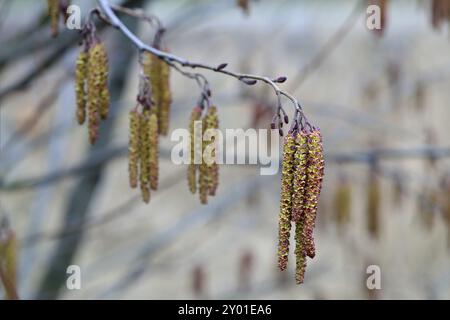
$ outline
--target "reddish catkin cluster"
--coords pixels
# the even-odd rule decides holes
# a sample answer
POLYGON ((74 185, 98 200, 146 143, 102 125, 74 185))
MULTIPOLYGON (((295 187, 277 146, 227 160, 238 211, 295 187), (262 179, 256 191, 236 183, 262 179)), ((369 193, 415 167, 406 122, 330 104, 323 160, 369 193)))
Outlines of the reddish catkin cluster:
POLYGON ((189 125, 190 137, 190 162, 187 174, 188 183, 191 193, 199 192, 200 202, 206 204, 209 196, 214 196, 218 187, 219 169, 216 158, 217 142, 214 133, 219 126, 217 108, 213 106, 208 107, 206 111, 197 106, 192 111, 189 125))
POLYGON ((284 141, 284 145, 281 184, 279 227, 278 265, 281 270, 285 270, 287 266, 289 253, 291 224, 295 224, 296 283, 303 283, 306 266, 306 257, 315 258, 315 246, 313 236, 317 211, 318 201, 321 189, 324 172, 324 159, 321 134, 319 129, 313 128, 309 130, 294 130, 288 133, 284 141))
POLYGON ((87 116, 88 122, 89 140, 91 144, 95 144, 98 137, 99 131, 100 120, 105 120, 108 116, 110 104, 110 99, 108 85, 108 59, 106 50, 103 44, 95 40, 93 43, 86 42, 85 50, 80 52, 76 62, 75 79, 75 86, 77 107, 76 112, 77 120, 80 125, 84 123, 87 116))

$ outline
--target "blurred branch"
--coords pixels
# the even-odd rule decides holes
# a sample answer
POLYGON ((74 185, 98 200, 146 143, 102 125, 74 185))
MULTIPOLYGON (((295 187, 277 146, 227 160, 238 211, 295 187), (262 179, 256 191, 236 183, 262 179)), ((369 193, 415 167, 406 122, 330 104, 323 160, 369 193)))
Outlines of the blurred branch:
MULTIPOLYGON (((75 221, 69 226, 62 230, 52 231, 51 232, 47 231, 41 232, 37 234, 31 235, 21 240, 20 243, 24 246, 32 246, 44 241, 53 240, 66 237, 78 232, 88 230, 92 228, 100 227, 132 213, 131 209, 139 203, 141 199, 141 195, 136 195, 131 197, 113 208, 100 215, 100 217, 96 219, 85 218, 75 221)), ((180 178, 181 171, 177 171, 167 178, 161 181, 158 191, 162 191, 180 182, 180 178)))
POLYGON ((207 207, 202 206, 189 213, 183 214, 181 219, 158 234, 149 238, 144 247, 139 250, 136 254, 135 260, 130 269, 125 271, 122 276, 96 298, 109 298, 115 294, 124 290, 132 285, 142 277, 146 270, 150 259, 154 253, 171 244, 184 233, 193 229, 193 228, 203 224, 210 220, 222 217, 230 206, 236 205, 240 200, 258 189, 257 186, 267 181, 268 176, 257 176, 249 179, 245 179, 231 188, 226 194, 212 201, 207 207))
MULTIPOLYGON (((14 191, 31 188, 58 182, 65 178, 77 176, 81 174, 87 175, 95 173, 99 166, 103 166, 106 163, 119 157, 126 156, 128 151, 128 146, 118 146, 109 148, 95 152, 86 160, 82 163, 69 168, 51 173, 41 177, 28 178, 8 183, 0 180, 0 190, 7 191, 14 191)), ((345 153, 326 153, 326 162, 345 163, 351 163, 356 162, 369 163, 375 159, 393 159, 398 160, 416 158, 434 158, 436 159, 450 157, 450 147, 440 147, 427 146, 408 149, 375 149, 367 151, 360 151, 345 153)), ((161 150, 161 156, 170 157, 170 150, 161 150)))
POLYGON ((9 147, 14 144, 19 140, 21 136, 25 135, 33 129, 39 122, 43 117, 43 116, 49 109, 55 101, 58 96, 60 88, 71 75, 65 74, 56 82, 55 87, 51 91, 51 92, 44 97, 39 103, 34 111, 26 120, 11 136, 5 143, 2 148, 2 152, 5 154, 9 147))
MULTIPOLYGON (((66 267, 71 264, 77 252, 84 235, 84 231, 82 228, 80 232, 74 233, 60 240, 57 245, 49 262, 48 267, 39 285, 36 297, 43 299, 53 299, 57 298, 66 278, 66 267)), ((103 162, 92 168, 92 174, 83 176, 70 194, 64 216, 62 230, 68 229, 75 222, 86 218, 89 213, 89 208, 103 176, 104 169, 103 162)), ((126 86, 126 74, 132 59, 133 51, 120 38, 116 37, 112 40, 117 45, 116 55, 111 57, 111 64, 121 67, 114 68, 110 75, 111 99, 114 102, 119 100, 126 86)), ((102 134, 96 145, 90 149, 88 159, 93 156, 100 150, 109 144, 110 137, 113 132, 115 123, 114 118, 106 122, 102 128, 102 134)), ((116 104, 112 104, 112 110, 116 110, 119 106, 116 104)), ((137 23, 132 22, 132 26, 133 30, 137 28, 137 23)), ((143 0, 137 0, 138 4, 142 4, 143 0)))
POLYGON ((307 65, 301 69, 301 70, 290 83, 290 91, 295 93, 297 90, 310 75, 319 68, 322 64, 332 53, 345 38, 350 31, 353 27, 361 14, 365 12, 363 8, 366 3, 366 0, 357 0, 356 4, 351 12, 347 18, 343 23, 336 31, 320 49, 317 54, 313 57, 307 65))

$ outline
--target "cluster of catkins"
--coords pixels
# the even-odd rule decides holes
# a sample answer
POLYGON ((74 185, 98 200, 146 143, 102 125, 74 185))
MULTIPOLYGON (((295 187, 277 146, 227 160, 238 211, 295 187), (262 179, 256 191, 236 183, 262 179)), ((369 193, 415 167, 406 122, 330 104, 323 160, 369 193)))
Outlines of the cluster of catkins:
POLYGON ((192 110, 189 127, 190 135, 190 162, 187 175, 190 192, 194 194, 198 191, 201 203, 206 204, 208 200, 208 196, 215 196, 218 185, 219 168, 216 159, 216 142, 214 137, 211 137, 212 142, 202 138, 208 129, 218 129, 218 124, 217 108, 213 106, 205 108, 198 106, 192 110), (212 146, 210 154, 207 150, 208 146, 212 146))
POLYGON ((142 60, 143 77, 139 94, 137 100, 141 109, 136 108, 130 112, 129 161, 129 181, 132 188, 140 187, 143 201, 147 204, 150 200, 150 191, 158 189, 159 163, 159 135, 167 135, 169 123, 169 114, 171 102, 171 95, 169 83, 170 68, 164 61, 153 55, 147 52, 143 53, 142 60))
POLYGON ((320 194, 324 172, 324 158, 321 133, 319 129, 313 127, 308 130, 291 130, 284 139, 284 146, 282 168, 279 225, 278 265, 281 270, 286 270, 288 261, 291 225, 295 223, 295 239, 296 271, 295 276, 297 284, 303 283, 306 266, 306 257, 314 258, 315 254, 315 247, 313 235, 318 204, 318 199, 320 194))
POLYGON ((158 162, 159 154, 159 146, 158 119, 156 113, 144 106, 141 113, 136 109, 129 112, 130 127, 129 146, 129 180, 131 188, 137 188, 139 182, 142 198, 145 203, 150 202, 150 190, 157 190, 158 184, 158 176, 159 166, 158 162))
POLYGON ((103 44, 99 41, 86 41, 84 48, 80 53, 76 62, 75 81, 77 107, 76 114, 78 122, 81 126, 88 118, 89 140, 91 144, 95 143, 99 134, 99 130, 100 120, 105 120, 109 114, 110 99, 108 85, 108 59, 106 50, 103 44))
POLYGON ((67 8, 70 4, 70 0, 47 0, 48 8, 48 12, 50 19, 51 28, 52 34, 53 37, 57 37, 59 32, 59 22, 61 14, 63 16, 66 21, 67 19, 67 8))

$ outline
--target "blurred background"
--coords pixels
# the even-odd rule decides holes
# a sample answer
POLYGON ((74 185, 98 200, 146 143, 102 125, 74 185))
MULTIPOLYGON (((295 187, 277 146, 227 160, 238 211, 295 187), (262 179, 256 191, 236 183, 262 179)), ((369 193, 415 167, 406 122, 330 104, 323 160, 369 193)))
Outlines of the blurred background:
MULTIPOLYGON (((254 1, 158 0, 110 1, 129 7, 142 7, 159 17, 167 28, 165 41, 171 52, 194 61, 217 65, 227 61, 229 70, 272 76, 288 76, 282 87, 297 96, 310 119, 322 129, 326 154, 325 176, 315 232, 317 256, 309 260, 304 285, 295 285, 293 247, 287 272, 277 270, 277 247, 280 176, 261 176, 258 165, 221 165, 218 194, 204 206, 188 191, 185 166, 172 164, 169 155, 174 142, 161 138, 160 187, 146 206, 137 191, 129 188, 127 167, 128 111, 135 106, 139 70, 135 48, 117 31, 98 23, 100 35, 108 49, 112 114, 101 126, 100 140, 94 147, 89 146, 86 128, 78 126, 75 116, 74 65, 78 51, 79 33, 60 27, 60 37, 52 39, 45 1, 0 0, 0 203, 0 248, 11 248, 2 273, 22 299, 450 299, 450 106, 450 45, 447 19, 437 20, 432 6, 439 2, 450 6, 449 1, 386 1, 384 31, 372 32, 366 28, 366 1, 337 1, 266 0, 254 1), (66 289, 67 266, 78 265, 81 269, 81 290, 66 289), (372 264, 381 269, 381 290, 367 290, 367 269, 372 264)), ((277 99, 266 85, 247 86, 231 77, 204 71, 211 84, 214 104, 218 107, 221 128, 269 128, 277 99)), ((186 127, 199 93, 196 83, 173 71, 171 77, 172 96, 171 130, 186 127)), ((152 40, 152 29, 146 24, 122 15, 123 21, 147 43, 152 40)), ((97 2, 74 0, 85 15, 97 2)))

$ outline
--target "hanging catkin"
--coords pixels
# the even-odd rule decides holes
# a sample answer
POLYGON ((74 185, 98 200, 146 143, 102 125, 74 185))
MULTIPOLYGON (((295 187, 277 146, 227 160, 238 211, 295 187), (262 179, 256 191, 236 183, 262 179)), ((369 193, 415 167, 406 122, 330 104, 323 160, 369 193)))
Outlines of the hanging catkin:
MULTIPOLYGON (((208 173, 209 177, 208 184, 208 191, 210 196, 215 196, 218 185, 219 169, 216 159, 216 154, 217 142, 215 137, 213 142, 214 146, 212 150, 211 155, 213 162, 208 165, 208 173)), ((213 106, 209 107, 209 108, 205 118, 206 122, 207 130, 211 129, 212 130, 217 130, 219 125, 218 120, 217 112, 217 108, 213 106)))
MULTIPOLYGON (((211 184, 210 180, 211 178, 209 169, 208 165, 203 157, 205 150, 208 145, 208 141, 202 141, 202 160, 199 166, 199 177, 198 181, 199 189, 199 196, 201 204, 207 204, 208 200, 209 190, 209 185, 211 184)), ((202 120, 202 137, 207 129, 207 119, 205 116, 202 120)))
POLYGON ((305 223, 303 234, 306 253, 312 259, 315 255, 315 247, 313 235, 313 231, 315 226, 315 221, 317 212, 318 200, 320 194, 323 176, 324 164, 322 142, 322 138, 319 130, 315 129, 308 135, 308 152, 307 175, 305 194, 305 203, 304 207, 305 223))
POLYGON ((150 151, 149 158, 149 170, 150 188, 153 190, 157 190, 158 186, 158 179, 159 165, 158 161, 159 157, 159 143, 158 124, 158 120, 156 114, 151 114, 149 120, 148 128, 149 130, 149 153, 150 151))
POLYGON ((379 183, 375 173, 371 172, 370 177, 368 189, 367 202, 367 227, 370 234, 376 237, 379 235, 379 229, 380 219, 379 215, 380 205, 380 194, 379 183))
POLYGON ((144 55, 143 63, 144 67, 144 72, 150 81, 154 104, 152 111, 156 113, 158 117, 158 121, 159 133, 162 135, 167 135, 169 122, 171 99, 170 84, 170 66, 156 56, 146 52, 144 55))
POLYGON ((75 78, 75 82, 77 109, 76 114, 78 122, 81 126, 85 121, 86 115, 86 92, 85 88, 87 77, 88 71, 87 66, 88 68, 88 55, 85 51, 81 51, 77 59, 76 63, 75 78))
POLYGON ((140 138, 139 140, 140 132, 139 128, 140 126, 140 114, 135 110, 129 112, 129 131, 130 129, 129 138, 129 147, 128 145, 129 153, 129 182, 131 188, 136 188, 138 183, 138 174, 139 158, 140 138))
POLYGON ((159 124, 160 128, 159 130, 160 134, 166 136, 168 133, 169 128, 170 110, 172 98, 170 88, 170 68, 168 64, 160 60, 161 76, 161 91, 160 95, 161 95, 160 107, 158 108, 159 114, 159 124))
POLYGON ((0 264, 1 272, 3 276, 0 283, 3 282, 6 295, 7 299, 17 299, 17 255, 17 241, 14 232, 9 229, 9 226, 3 226, 4 222, 2 220, 2 226, 0 226, 0 264))
POLYGON ((197 174, 198 164, 195 163, 195 159, 199 157, 194 155, 201 153, 201 146, 199 146, 199 139, 202 138, 198 135, 196 138, 195 133, 195 123, 201 119, 202 109, 198 106, 192 109, 189 126, 190 140, 190 161, 187 174, 188 180, 189 190, 194 194, 197 190, 197 174))
POLYGON ((339 181, 334 198, 334 205, 336 212, 336 221, 338 225, 342 225, 348 223, 350 219, 351 194, 351 189, 350 185, 345 181, 339 181))
POLYGON ((293 186, 294 189, 292 197, 292 220, 296 222, 300 221, 301 216, 304 215, 304 209, 305 193, 307 174, 307 165, 308 149, 307 138, 308 136, 306 132, 300 131, 296 137, 295 166, 293 186))
POLYGON ((49 17, 50 17, 50 21, 52 34, 53 37, 57 37, 59 32, 59 14, 60 10, 59 6, 60 6, 59 0, 47 0, 49 17))
POLYGON ((294 134, 290 133, 284 138, 284 145, 282 166, 281 181, 280 209, 279 218, 279 232, 278 255, 278 265, 281 270, 285 270, 287 266, 289 250, 289 242, 291 226, 292 196, 293 187, 292 186, 294 171, 295 137, 294 134))
POLYGON ((140 169, 140 177, 139 182, 143 201, 147 204, 150 200, 150 188, 149 184, 150 176, 150 160, 149 131, 150 133, 149 126, 150 111, 145 110, 140 118, 140 124, 139 133, 140 131, 139 141, 140 169))

